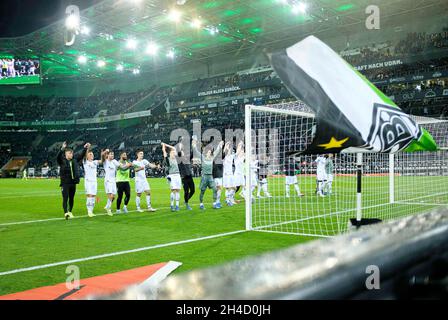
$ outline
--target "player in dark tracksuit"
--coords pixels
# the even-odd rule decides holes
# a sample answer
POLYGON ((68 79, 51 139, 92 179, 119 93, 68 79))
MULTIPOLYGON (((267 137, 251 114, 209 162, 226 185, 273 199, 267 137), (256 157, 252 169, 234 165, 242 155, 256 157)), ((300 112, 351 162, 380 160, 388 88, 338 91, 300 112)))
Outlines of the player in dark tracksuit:
POLYGON ((217 200, 220 207, 220 202, 222 189, 223 185, 223 169, 222 156, 221 159, 215 158, 215 160, 213 163, 213 167, 212 174, 215 184, 217 192, 217 200))
POLYGON ((83 160, 87 152, 91 145, 87 142, 84 146, 84 150, 79 154, 75 156, 73 154, 73 149, 67 148, 67 144, 68 143, 64 142, 60 151, 57 156, 57 162, 60 167, 60 185, 62 193, 63 199, 63 203, 64 215, 66 219, 70 219, 74 217, 72 211, 74 204, 74 199, 76 191, 76 186, 80 181, 79 167, 79 163, 83 160))
POLYGON ((185 158, 185 154, 184 153, 182 144, 180 144, 178 151, 178 166, 180 174, 182 179, 182 183, 184 191, 184 199, 187 210, 192 210, 188 202, 191 199, 195 192, 195 186, 193 178, 193 173, 191 163, 191 155, 189 158, 185 158), (185 161, 179 161, 183 159, 185 161))

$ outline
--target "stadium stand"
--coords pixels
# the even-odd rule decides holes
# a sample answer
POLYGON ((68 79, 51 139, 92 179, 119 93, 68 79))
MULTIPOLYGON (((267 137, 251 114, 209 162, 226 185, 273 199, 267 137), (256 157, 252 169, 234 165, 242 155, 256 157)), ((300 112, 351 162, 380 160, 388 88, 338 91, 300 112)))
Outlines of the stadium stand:
MULTIPOLYGON (((129 152, 141 147, 157 162, 161 162, 160 141, 169 141, 169 134, 173 129, 181 127, 191 131, 193 118, 210 128, 243 128, 244 108, 245 103, 259 104, 293 101, 293 97, 282 85, 278 77, 269 66, 260 65, 250 70, 243 70, 237 73, 222 75, 164 87, 151 86, 147 89, 126 93, 115 90, 85 97, 44 97, 32 96, 22 97, 0 96, 0 121, 4 122, 0 129, 1 141, 9 141, 2 149, 0 155, 0 165, 4 164, 13 156, 31 156, 29 166, 38 167, 47 162, 55 170, 55 158, 62 136, 69 141, 92 141, 96 143, 95 148, 108 148, 117 149, 124 147, 129 152), (117 125, 112 122, 105 122, 100 128, 87 125, 76 124, 79 119, 102 119, 109 116, 151 110, 151 116, 140 117, 127 126, 117 125), (46 126, 45 121, 68 121, 73 120, 71 126, 46 126), (8 124, 18 122, 20 128, 8 124)), ((394 44, 389 42, 371 46, 342 51, 341 55, 389 96, 404 110, 409 114, 441 118, 448 117, 448 67, 446 51, 448 47, 447 30, 443 30, 437 33, 410 33, 394 44), (368 64, 395 59, 403 59, 400 63, 396 64, 363 68, 363 64, 368 64), (435 59, 431 53, 435 52, 439 53, 435 59), (410 56, 414 58, 408 60, 404 59, 410 56)), ((161 172, 152 172, 157 175, 161 172)))

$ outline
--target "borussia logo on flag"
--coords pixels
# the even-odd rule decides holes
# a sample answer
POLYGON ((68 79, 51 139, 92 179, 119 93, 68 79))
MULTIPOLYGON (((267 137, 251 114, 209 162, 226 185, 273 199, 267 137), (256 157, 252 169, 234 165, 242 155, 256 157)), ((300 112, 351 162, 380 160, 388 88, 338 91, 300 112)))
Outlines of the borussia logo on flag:
POLYGON ((382 152, 396 152, 404 149, 415 139, 419 139, 422 133, 423 133, 420 128, 408 115, 403 113, 399 109, 375 103, 373 111, 373 117, 371 130, 367 139, 368 145, 382 152))

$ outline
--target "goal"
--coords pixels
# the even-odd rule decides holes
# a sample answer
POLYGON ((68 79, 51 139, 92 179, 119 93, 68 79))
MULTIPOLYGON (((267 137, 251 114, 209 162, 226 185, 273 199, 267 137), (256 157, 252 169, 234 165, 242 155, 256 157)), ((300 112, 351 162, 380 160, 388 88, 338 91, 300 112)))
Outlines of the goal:
POLYGON ((377 153, 343 153, 335 155, 332 159, 334 165, 332 182, 326 181, 319 187, 316 177, 316 155, 295 155, 296 151, 304 151, 314 138, 316 121, 313 113, 304 103, 296 102, 262 106, 247 105, 245 110, 246 180, 246 229, 250 230, 327 237, 346 232, 354 225, 365 220, 381 221, 418 213, 428 211, 438 206, 448 205, 448 121, 416 116, 415 120, 431 133, 442 150, 435 152, 424 152, 387 154, 377 153))

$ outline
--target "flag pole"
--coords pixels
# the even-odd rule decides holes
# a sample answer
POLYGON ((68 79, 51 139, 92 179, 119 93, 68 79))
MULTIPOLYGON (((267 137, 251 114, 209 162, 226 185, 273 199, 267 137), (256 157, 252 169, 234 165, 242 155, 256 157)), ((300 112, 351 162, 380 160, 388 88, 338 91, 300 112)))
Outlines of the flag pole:
POLYGON ((357 195, 356 200, 357 198, 356 209, 356 217, 357 225, 359 226, 361 225, 362 215, 362 167, 363 157, 362 153, 357 153, 357 159, 356 163, 357 169, 357 195))

